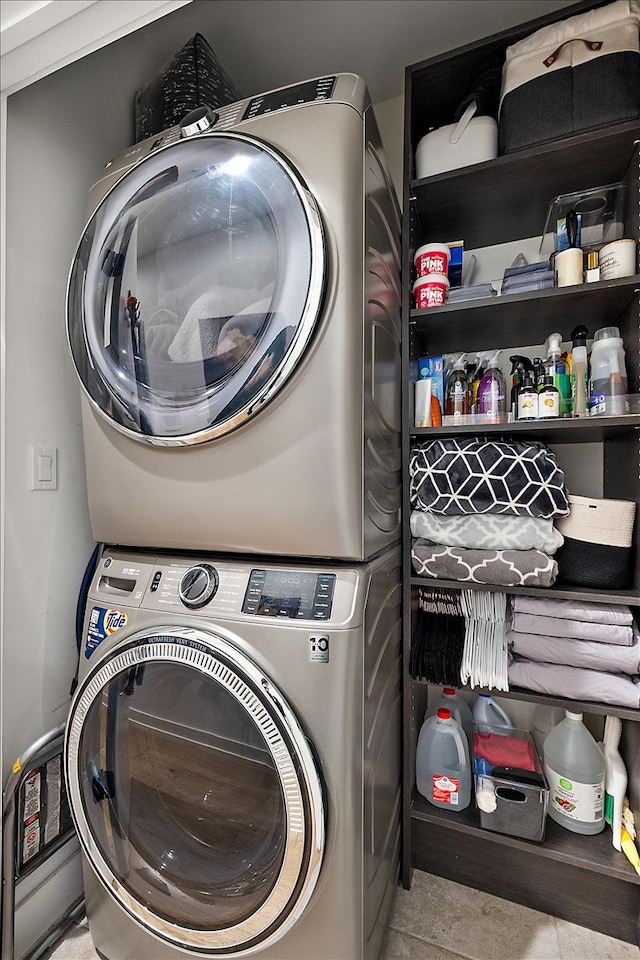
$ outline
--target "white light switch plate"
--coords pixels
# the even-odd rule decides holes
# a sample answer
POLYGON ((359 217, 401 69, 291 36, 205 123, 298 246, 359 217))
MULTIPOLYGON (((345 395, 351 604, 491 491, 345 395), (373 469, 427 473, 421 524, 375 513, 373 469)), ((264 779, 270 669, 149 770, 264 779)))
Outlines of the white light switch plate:
POLYGON ((57 448, 45 447, 37 447, 29 445, 29 489, 34 490, 57 490, 57 448))

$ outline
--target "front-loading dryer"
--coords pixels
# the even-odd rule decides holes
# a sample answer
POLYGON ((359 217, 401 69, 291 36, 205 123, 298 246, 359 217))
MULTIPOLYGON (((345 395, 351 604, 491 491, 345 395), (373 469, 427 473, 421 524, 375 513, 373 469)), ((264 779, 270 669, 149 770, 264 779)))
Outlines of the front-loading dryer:
POLYGON ((399 214, 364 82, 352 74, 343 74, 306 82, 221 108, 216 115, 203 109, 162 135, 138 144, 112 163, 90 193, 90 216, 72 263, 68 293, 68 332, 73 360, 80 379, 89 504, 94 536, 100 542, 133 546, 364 560, 399 539, 400 477, 400 353, 399 214))
POLYGON ((388 551, 372 562, 353 566, 280 563, 128 552, 110 548, 100 558, 89 592, 78 686, 71 706, 64 752, 71 809, 81 842, 89 928, 97 950, 105 960, 171 960, 252 955, 271 960, 361 960, 380 956, 397 878, 400 834, 400 621, 399 550, 388 551))

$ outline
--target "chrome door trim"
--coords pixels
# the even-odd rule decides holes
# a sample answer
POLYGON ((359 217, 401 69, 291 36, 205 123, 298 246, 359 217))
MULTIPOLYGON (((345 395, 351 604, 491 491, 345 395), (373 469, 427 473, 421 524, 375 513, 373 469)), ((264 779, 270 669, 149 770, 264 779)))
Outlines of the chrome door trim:
MULTIPOLYGON (((326 287, 328 253, 320 210, 313 195, 296 169, 275 147, 255 136, 226 130, 204 134, 167 144, 124 170, 123 174, 110 188, 87 220, 73 254, 67 280, 65 299, 67 320, 66 333, 69 353, 81 387, 92 409, 114 429, 126 436, 139 442, 162 446, 191 446, 225 436, 235 430, 261 410, 280 390, 294 370, 305 351, 320 317, 326 287), (114 421, 91 396, 80 375, 74 358, 69 327, 71 284, 74 267, 87 229, 100 208, 133 170, 150 160, 187 142, 193 143, 195 139, 217 139, 221 138, 237 140, 260 148, 272 158, 289 178, 298 194, 309 230, 311 261, 309 284, 305 305, 296 331, 285 357, 251 403, 222 423, 192 434, 174 437, 153 436, 142 434, 114 421)), ((93 360, 89 351, 83 313, 83 336, 87 356, 92 367, 93 360)), ((113 401, 120 403, 119 397, 114 395, 109 384, 105 384, 113 401)))
POLYGON ((65 764, 71 811, 83 849, 96 873, 110 894, 149 932, 172 945, 201 952, 223 950, 226 956, 248 955, 278 940, 296 923, 309 901, 318 879, 325 847, 325 807, 321 781, 311 749, 295 715, 280 692, 253 662, 230 642, 215 633, 199 629, 158 626, 130 636, 99 661, 76 693, 70 709, 65 745, 65 764), (167 921, 144 906, 122 885, 100 853, 84 814, 79 775, 80 742, 87 711, 110 680, 132 668, 150 661, 184 664, 200 671, 222 685, 247 711, 262 732, 279 775, 287 821, 287 833, 284 857, 277 883, 261 907, 246 921, 224 929, 207 931, 190 929, 167 921), (244 674, 256 689, 264 691, 263 701, 242 678, 244 674), (303 781, 310 819, 305 819, 304 800, 300 781, 303 781), (293 903, 289 903, 302 873, 304 878, 293 903), (309 836, 308 864, 304 864, 307 832, 309 836), (286 909, 282 923, 269 931, 286 909), (285 727, 289 746, 277 726, 285 727))

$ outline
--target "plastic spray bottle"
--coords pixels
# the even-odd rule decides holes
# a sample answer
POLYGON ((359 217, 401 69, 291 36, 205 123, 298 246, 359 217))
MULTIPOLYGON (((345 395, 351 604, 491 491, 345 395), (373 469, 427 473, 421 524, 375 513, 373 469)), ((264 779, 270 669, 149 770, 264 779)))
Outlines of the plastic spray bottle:
POLYGON ((484 374, 486 366, 486 356, 482 353, 477 353, 475 360, 475 368, 471 382, 471 413, 478 413, 478 390, 484 374))
POLYGON ((628 780, 626 768, 618 750, 622 729, 622 723, 619 717, 607 716, 605 724, 603 747, 605 766, 605 820, 611 826, 613 834, 612 843, 616 850, 621 850, 622 811, 628 780))
POLYGON ((552 376, 560 397, 560 417, 570 415, 571 393, 571 385, 566 361, 562 358, 562 334, 552 332, 546 340, 547 355, 545 363, 545 376, 552 376))
POLYGON ((605 825, 604 809, 605 761, 602 752, 582 721, 582 714, 565 711, 565 719, 549 732, 544 743, 544 767, 550 790, 548 815, 566 829, 577 833, 589 835, 600 833, 605 825))
POLYGON ((521 355, 513 355, 508 358, 512 365, 511 374, 511 379, 510 410, 514 419, 517 419, 517 405, 518 389, 524 382, 527 373, 530 373, 533 382, 533 364, 529 358, 521 355))
POLYGON ((504 377, 499 367, 500 349, 493 354, 486 371, 480 383, 478 391, 478 413, 483 414, 490 420, 498 420, 506 414, 506 386, 504 377))
POLYGON ((445 400, 445 415, 449 416, 458 417, 469 414, 470 410, 469 395, 469 385, 465 369, 465 354, 462 354, 454 363, 447 380, 445 400))
POLYGON ((588 372, 587 363, 587 350, 586 346, 588 331, 585 326, 579 325, 571 332, 572 342, 571 398, 573 417, 584 417, 588 415, 587 405, 588 387, 587 376, 588 372))

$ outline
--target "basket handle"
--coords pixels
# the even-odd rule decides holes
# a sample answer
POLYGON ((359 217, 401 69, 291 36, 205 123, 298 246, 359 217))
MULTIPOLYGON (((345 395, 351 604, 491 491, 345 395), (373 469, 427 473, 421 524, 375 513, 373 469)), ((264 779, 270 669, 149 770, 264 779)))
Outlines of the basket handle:
POLYGON ((582 38, 573 38, 564 42, 551 54, 547 58, 543 60, 543 63, 547 68, 551 66, 555 63, 564 47, 574 42, 579 42, 584 44, 588 50, 595 52, 600 51, 603 45, 603 41, 592 41, 582 38))

